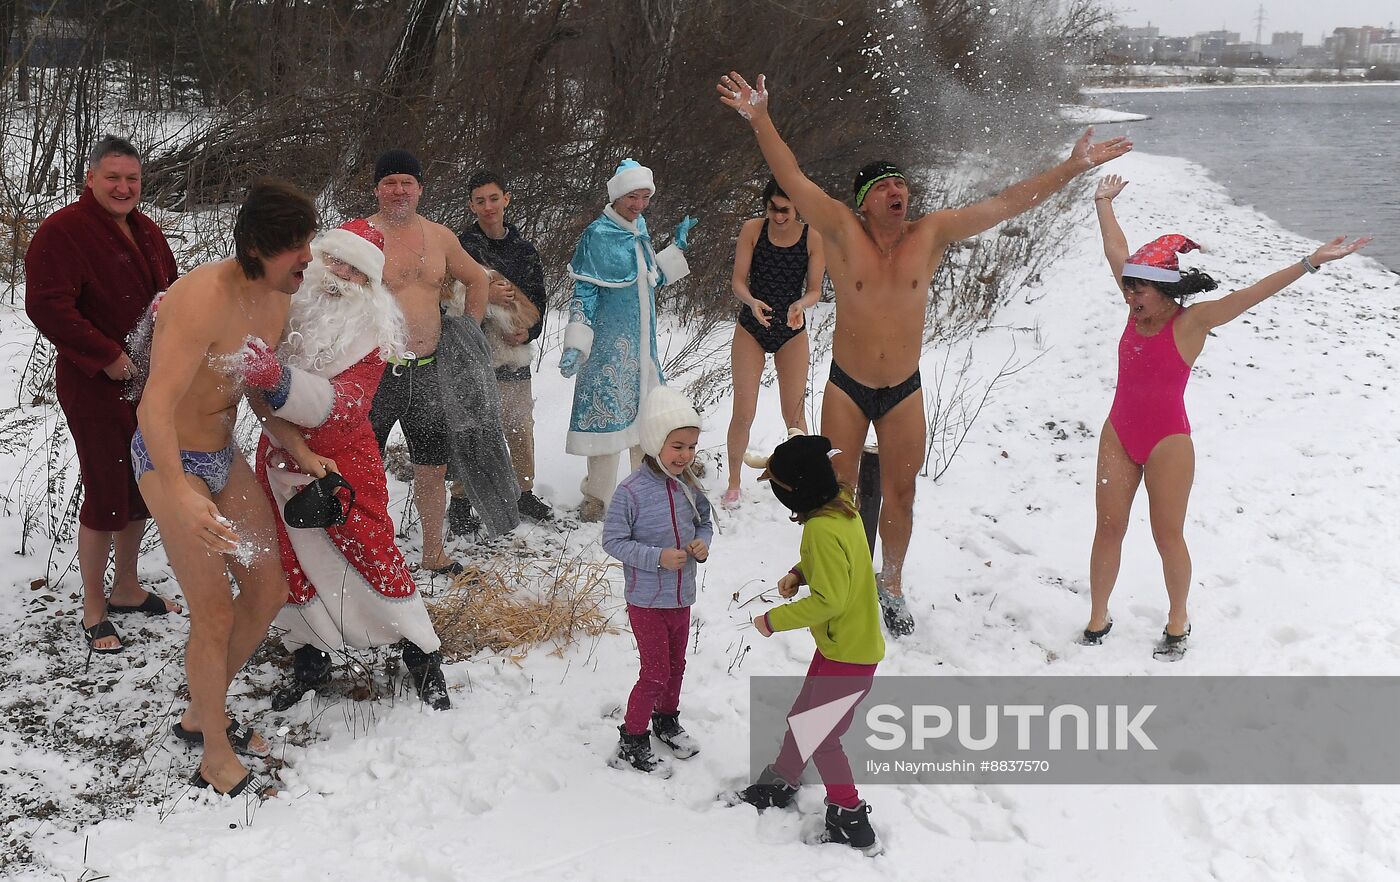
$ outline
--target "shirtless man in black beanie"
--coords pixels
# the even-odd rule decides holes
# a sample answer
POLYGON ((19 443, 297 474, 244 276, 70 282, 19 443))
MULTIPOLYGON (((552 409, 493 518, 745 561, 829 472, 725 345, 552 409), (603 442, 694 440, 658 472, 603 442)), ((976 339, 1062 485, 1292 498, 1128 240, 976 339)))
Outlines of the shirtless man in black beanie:
POLYGON ((446 509, 446 474, 449 457, 449 437, 438 387, 436 352, 442 328, 441 304, 451 298, 451 280, 461 281, 467 288, 465 312, 479 323, 486 310, 489 283, 486 271, 464 250, 452 230, 419 216, 417 209, 423 191, 421 162, 407 150, 391 149, 376 160, 374 190, 380 210, 367 220, 385 236, 384 283, 402 307, 407 329, 406 350, 414 355, 386 369, 369 415, 382 451, 395 422, 402 426, 413 465, 415 504, 423 523, 422 567, 437 574, 456 575, 463 571, 461 564, 450 559, 443 548, 443 525, 446 509))

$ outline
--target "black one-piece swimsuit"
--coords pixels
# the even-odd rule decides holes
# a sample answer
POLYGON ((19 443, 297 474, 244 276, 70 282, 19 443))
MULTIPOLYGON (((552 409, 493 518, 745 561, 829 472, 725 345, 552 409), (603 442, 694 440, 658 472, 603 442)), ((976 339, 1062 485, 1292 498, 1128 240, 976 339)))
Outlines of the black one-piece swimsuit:
POLYGON ((791 339, 806 327, 793 330, 786 325, 789 307, 805 294, 808 265, 807 238, 809 227, 805 225, 798 241, 790 247, 780 247, 773 244, 768 236, 768 222, 765 218, 758 240, 755 245, 748 277, 750 292, 754 298, 763 302, 772 308, 769 327, 762 327, 748 307, 741 307, 737 321, 759 344, 769 354, 776 353, 791 339))

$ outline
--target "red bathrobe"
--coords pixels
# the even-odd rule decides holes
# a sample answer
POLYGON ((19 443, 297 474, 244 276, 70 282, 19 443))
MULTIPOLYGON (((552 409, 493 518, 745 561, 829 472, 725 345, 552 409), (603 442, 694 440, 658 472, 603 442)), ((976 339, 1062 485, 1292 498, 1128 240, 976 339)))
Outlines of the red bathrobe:
POLYGON ((278 514, 279 548, 291 591, 287 603, 275 624, 288 630, 282 641, 290 649, 311 643, 324 651, 384 646, 406 638, 427 653, 441 645, 395 540, 394 526, 387 509, 388 497, 384 467, 368 414, 385 367, 376 349, 360 344, 332 365, 315 372, 294 370, 287 402, 273 414, 306 428, 304 435, 311 450, 336 462, 339 471, 357 493, 347 524, 329 529, 288 529, 281 515, 285 501, 312 478, 298 471, 296 465, 264 432, 257 450, 256 473, 278 514))
POLYGON ((136 426, 135 406, 124 398, 124 382, 110 380, 102 370, 122 355, 126 339, 157 293, 166 290, 178 276, 174 257, 160 228, 137 209, 125 218, 136 241, 127 238, 86 187, 78 201, 57 211, 40 225, 26 253, 26 311, 38 331, 57 349, 56 392, 75 444, 85 497, 78 518, 83 526, 102 531, 117 531, 149 515, 133 480, 129 448, 136 426))

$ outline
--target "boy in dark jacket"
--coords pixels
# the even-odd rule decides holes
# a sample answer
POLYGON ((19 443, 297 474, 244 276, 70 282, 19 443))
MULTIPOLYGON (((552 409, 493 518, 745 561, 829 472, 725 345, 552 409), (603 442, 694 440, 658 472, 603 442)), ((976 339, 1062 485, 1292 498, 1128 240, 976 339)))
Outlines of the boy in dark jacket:
MULTIPOLYGON (((531 376, 532 343, 542 331, 547 299, 541 261, 535 246, 503 218, 512 198, 498 174, 482 169, 469 178, 470 209, 476 221, 458 237, 461 245, 471 256, 490 271, 491 281, 483 327, 489 341, 501 400, 501 421, 521 492, 518 503, 520 515, 536 520, 552 519, 552 508, 532 492, 535 473, 533 403, 531 376)), ((448 518, 454 533, 466 533, 470 503, 455 487, 448 518)))

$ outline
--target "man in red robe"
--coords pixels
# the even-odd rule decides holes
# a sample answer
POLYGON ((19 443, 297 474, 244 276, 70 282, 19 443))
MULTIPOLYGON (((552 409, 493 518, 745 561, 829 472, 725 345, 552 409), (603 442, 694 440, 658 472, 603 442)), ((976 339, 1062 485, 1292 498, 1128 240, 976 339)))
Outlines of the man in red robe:
POLYGON ((180 606, 144 591, 138 582, 136 560, 149 514, 136 485, 130 461, 130 445, 137 424, 135 406, 124 397, 124 384, 135 377, 136 369, 123 344, 157 293, 162 292, 178 277, 174 257, 159 227, 137 208, 141 191, 141 158, 130 142, 108 135, 91 151, 84 190, 78 201, 55 212, 39 226, 26 254, 26 311, 36 328, 58 351, 55 374, 56 396, 65 414, 77 453, 83 494, 78 533, 78 564, 84 592, 82 626, 93 652, 118 652, 124 647, 107 613, 141 612, 155 616, 180 611, 180 606), (115 571, 110 601, 105 594, 105 571, 115 541, 115 571))
POLYGON ((274 706, 285 707, 330 678, 331 654, 403 642, 403 658, 419 696, 437 710, 451 707, 441 666, 440 643, 394 538, 383 463, 368 414, 388 359, 404 357, 405 323, 400 307, 382 283, 384 237, 363 219, 323 233, 312 244, 314 260, 292 302, 287 335, 275 356, 281 364, 277 385, 264 393, 272 414, 258 448, 256 472, 277 513, 280 550, 291 596, 275 624, 288 630, 282 642, 294 651, 293 683, 274 697, 274 706), (356 491, 346 524, 326 529, 288 528, 282 515, 287 499, 328 468, 338 471, 356 491))

